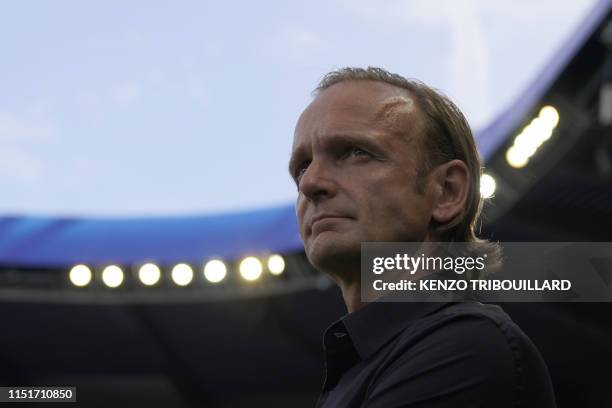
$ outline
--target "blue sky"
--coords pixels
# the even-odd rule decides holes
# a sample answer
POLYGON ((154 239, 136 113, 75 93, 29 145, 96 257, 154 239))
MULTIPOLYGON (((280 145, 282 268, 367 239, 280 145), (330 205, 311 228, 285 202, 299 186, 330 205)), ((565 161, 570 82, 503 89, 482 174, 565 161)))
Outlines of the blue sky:
POLYGON ((111 216, 180 215, 235 211, 293 202, 296 192, 286 170, 296 118, 310 101, 310 93, 323 74, 338 67, 376 65, 435 86, 453 98, 465 112, 474 129, 480 129, 514 101, 595 4, 595 0, 554 1, 430 0, 261 2, 235 1, 52 1, 41 1, 4 2, 0 16, 0 165, 0 214, 34 214, 111 216))

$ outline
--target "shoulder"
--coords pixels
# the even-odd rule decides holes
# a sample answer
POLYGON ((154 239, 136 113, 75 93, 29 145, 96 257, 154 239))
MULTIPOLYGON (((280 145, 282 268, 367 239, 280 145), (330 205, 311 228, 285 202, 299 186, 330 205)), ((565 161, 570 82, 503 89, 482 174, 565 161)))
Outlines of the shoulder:
POLYGON ((535 347, 527 336, 502 308, 496 305, 484 304, 477 302, 462 302, 450 304, 427 316, 415 322, 404 330, 400 343, 404 341, 415 346, 421 342, 436 344, 437 341, 442 342, 445 346, 457 349, 466 348, 472 349, 476 346, 484 346, 481 354, 494 351, 499 358, 514 359, 521 356, 516 353, 535 347))
MULTIPOLYGON (((500 306, 475 302, 465 302, 453 304, 426 318, 416 324, 415 329, 422 332, 429 342, 444 344, 455 352, 463 350, 476 350, 480 351, 472 363, 479 362, 486 363, 489 367, 506 368, 512 371, 517 381, 522 382, 527 377, 534 377, 549 378, 548 371, 539 351, 531 340, 500 306)), ((407 335, 411 331, 408 329, 403 335, 407 335)))
POLYGON ((398 337, 387 359, 388 365, 381 371, 377 389, 379 393, 402 384, 410 384, 410 393, 415 393, 423 398, 441 398, 440 395, 452 395, 453 402, 467 401, 500 406, 521 406, 519 402, 524 398, 525 384, 529 377, 550 387, 550 382, 546 368, 532 342, 499 306, 487 305, 476 302, 464 302, 449 305, 411 324, 398 337))
POLYGON ((520 329, 501 308, 497 306, 474 303, 454 303, 435 313, 417 321, 403 332, 397 344, 398 362, 404 360, 411 361, 410 365, 418 365, 420 370, 438 367, 439 376, 446 378, 449 383, 480 384, 489 387, 505 384, 515 385, 518 362, 517 348, 523 342, 515 340, 522 338, 520 329), (463 378, 469 378, 468 382, 463 378))
POLYGON ((498 356, 513 357, 513 347, 523 345, 528 346, 532 345, 524 333, 499 306, 479 303, 480 302, 462 302, 449 304, 433 313, 428 315, 414 322, 403 331, 398 341, 398 345, 405 344, 410 347, 416 347, 421 344, 430 345, 439 343, 444 344, 445 349, 458 349, 465 348, 474 349, 474 346, 487 346, 483 352, 495 350, 498 356))
POLYGON ((498 352, 504 351, 511 352, 514 347, 519 346, 530 347, 534 345, 518 326, 500 306, 475 302, 462 302, 448 305, 435 313, 425 317, 416 322, 403 333, 404 336, 420 332, 433 338, 455 338, 457 347, 477 345, 488 345, 489 349, 496 348, 498 352))

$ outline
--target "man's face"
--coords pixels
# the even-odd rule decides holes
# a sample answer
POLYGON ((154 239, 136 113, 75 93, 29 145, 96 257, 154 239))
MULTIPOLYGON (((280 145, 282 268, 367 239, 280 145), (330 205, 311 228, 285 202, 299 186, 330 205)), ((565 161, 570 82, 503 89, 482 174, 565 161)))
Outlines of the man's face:
POLYGON ((302 114, 296 126, 290 170, 299 190, 296 209, 300 232, 308 259, 318 269, 331 272, 357 267, 360 257, 360 243, 368 241, 423 241, 429 239, 428 227, 431 219, 432 202, 428 188, 423 195, 415 192, 415 181, 421 158, 419 153, 420 112, 408 92, 385 83, 370 81, 347 81, 336 84, 321 92, 302 114))

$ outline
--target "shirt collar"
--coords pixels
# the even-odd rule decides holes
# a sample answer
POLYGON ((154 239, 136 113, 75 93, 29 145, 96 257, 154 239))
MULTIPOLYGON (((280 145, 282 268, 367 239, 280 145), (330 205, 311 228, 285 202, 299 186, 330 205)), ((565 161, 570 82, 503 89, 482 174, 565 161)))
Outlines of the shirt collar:
POLYGON ((344 328, 360 358, 365 360, 398 334, 412 322, 444 307, 449 303, 435 302, 395 302, 375 301, 364 306, 356 311, 346 315, 334 323, 326 330, 325 337, 341 337, 344 328))

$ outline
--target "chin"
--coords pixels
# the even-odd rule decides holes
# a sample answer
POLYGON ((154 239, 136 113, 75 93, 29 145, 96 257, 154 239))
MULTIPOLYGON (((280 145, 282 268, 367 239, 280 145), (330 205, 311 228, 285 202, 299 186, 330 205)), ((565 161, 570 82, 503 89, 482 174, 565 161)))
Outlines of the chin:
POLYGON ((306 254, 309 261, 317 270, 327 272, 333 272, 345 269, 352 264, 360 264, 360 258, 361 242, 338 239, 340 237, 331 237, 332 233, 323 235, 330 235, 330 237, 325 237, 320 234, 306 246, 306 254))

